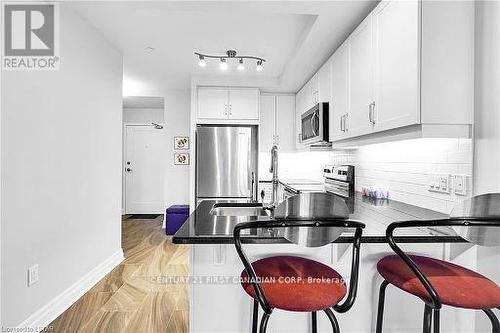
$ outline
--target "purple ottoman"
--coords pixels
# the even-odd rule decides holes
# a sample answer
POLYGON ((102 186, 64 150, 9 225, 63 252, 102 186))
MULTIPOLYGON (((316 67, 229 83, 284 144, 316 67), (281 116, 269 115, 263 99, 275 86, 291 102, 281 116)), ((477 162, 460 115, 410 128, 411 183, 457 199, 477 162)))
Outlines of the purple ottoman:
POLYGON ((175 234, 178 229, 182 226, 189 216, 189 205, 173 205, 166 209, 166 234, 171 235, 175 234))

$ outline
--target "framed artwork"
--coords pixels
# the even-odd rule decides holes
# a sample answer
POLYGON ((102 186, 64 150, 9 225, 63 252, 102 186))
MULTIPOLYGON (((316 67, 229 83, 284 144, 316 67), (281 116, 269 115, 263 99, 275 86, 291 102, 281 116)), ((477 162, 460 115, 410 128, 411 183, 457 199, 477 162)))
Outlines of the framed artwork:
POLYGON ((174 139, 174 150, 188 150, 189 148, 189 137, 187 136, 175 136, 174 139))
POLYGON ((174 152, 174 165, 189 165, 189 153, 174 152))

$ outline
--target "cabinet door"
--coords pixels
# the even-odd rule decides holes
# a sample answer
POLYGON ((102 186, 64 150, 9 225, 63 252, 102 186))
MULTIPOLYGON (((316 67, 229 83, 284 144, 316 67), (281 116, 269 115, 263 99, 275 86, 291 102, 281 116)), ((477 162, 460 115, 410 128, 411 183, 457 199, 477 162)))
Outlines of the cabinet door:
POLYGON ((233 119, 250 120, 259 120, 259 91, 256 89, 229 89, 229 118, 233 119))
POLYGON ((370 15, 361 23, 351 35, 348 40, 350 51, 350 59, 349 63, 350 73, 349 96, 350 112, 347 136, 351 137, 369 133, 372 129, 372 125, 370 113, 371 105, 374 101, 373 47, 372 46, 372 18, 370 15))
POLYGON ((349 45, 345 42, 335 53, 332 58, 332 63, 331 67, 332 71, 332 100, 330 106, 330 123, 329 125, 330 141, 335 141, 343 138, 347 135, 343 130, 343 121, 342 121, 349 112, 349 45))
POLYGON ((309 92, 311 101, 310 102, 310 107, 312 107, 318 103, 319 101, 319 72, 316 72, 309 82, 309 92))
POLYGON ((307 149, 305 145, 301 143, 301 117, 302 113, 304 113, 306 109, 305 100, 305 89, 304 87, 297 93, 296 97, 295 114, 295 137, 296 149, 299 150, 305 150, 307 149))
POLYGON ((198 88, 198 118, 209 119, 226 119, 228 114, 227 107, 227 89, 223 88, 198 88))
POLYGON ((291 151, 295 150, 295 138, 296 138, 294 129, 295 125, 295 99, 293 95, 277 95, 276 98, 276 123, 277 143, 281 151, 291 151))
POLYGON ((328 60, 320 69, 318 73, 319 73, 319 95, 318 102, 330 102, 331 100, 331 60, 328 60))
POLYGON ((275 135, 275 124, 276 114, 275 110, 276 100, 275 96, 271 95, 261 95, 260 100, 260 112, 261 116, 260 119, 259 134, 260 138, 259 145, 259 151, 262 152, 268 153, 274 143, 275 135))
POLYGON ((376 96, 375 115, 375 130, 379 131, 420 123, 419 90, 419 58, 418 54, 419 46, 419 1, 391 1, 383 2, 374 10, 375 44, 375 57, 376 61, 375 70, 375 92, 376 96))

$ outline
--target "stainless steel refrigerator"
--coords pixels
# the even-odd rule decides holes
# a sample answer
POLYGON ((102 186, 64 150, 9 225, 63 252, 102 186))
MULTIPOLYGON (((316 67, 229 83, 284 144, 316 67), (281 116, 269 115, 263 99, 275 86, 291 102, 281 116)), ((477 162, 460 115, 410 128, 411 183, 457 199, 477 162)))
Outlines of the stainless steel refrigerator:
POLYGON ((258 180, 257 170, 258 164, 258 135, 256 126, 198 125, 196 133, 196 204, 204 200, 211 199, 220 199, 240 201, 256 200, 258 180))

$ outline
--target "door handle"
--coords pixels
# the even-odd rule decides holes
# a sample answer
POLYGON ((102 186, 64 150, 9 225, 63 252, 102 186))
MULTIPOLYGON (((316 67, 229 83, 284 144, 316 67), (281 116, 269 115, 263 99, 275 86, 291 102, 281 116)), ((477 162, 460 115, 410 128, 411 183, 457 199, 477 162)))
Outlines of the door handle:
POLYGON ((131 172, 133 170, 130 168, 126 168, 127 173, 128 172, 131 172))

